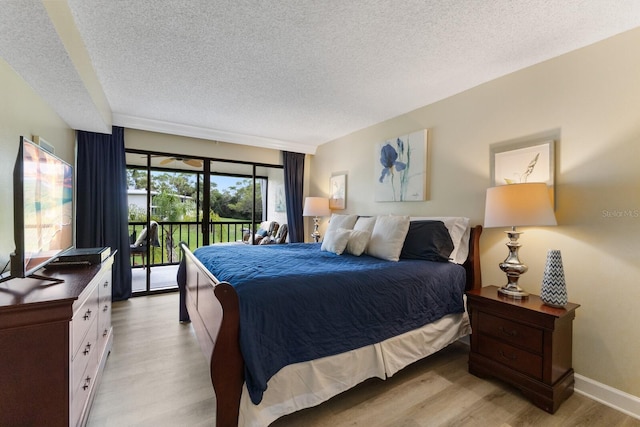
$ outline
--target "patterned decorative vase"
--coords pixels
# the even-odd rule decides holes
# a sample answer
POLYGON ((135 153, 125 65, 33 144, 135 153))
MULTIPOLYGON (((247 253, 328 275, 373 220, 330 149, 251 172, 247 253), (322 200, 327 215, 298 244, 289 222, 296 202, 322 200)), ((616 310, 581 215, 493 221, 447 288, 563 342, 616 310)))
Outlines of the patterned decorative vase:
POLYGON ((561 254, 560 250, 549 250, 547 254, 547 258, 543 276, 541 292, 540 298, 545 304, 553 307, 562 308, 568 303, 568 298, 564 274, 561 254))

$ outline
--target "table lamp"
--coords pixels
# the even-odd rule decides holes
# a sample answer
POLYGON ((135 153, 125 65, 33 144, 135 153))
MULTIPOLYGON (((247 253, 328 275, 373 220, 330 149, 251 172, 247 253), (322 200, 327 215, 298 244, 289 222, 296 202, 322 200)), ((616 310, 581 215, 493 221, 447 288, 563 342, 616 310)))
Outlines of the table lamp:
POLYGON ((306 197, 303 212, 303 216, 314 216, 314 229, 311 235, 316 243, 320 240, 320 234, 318 230, 319 222, 319 217, 326 216, 330 215, 331 212, 329 208, 329 199, 322 197, 306 197))
POLYGON ((529 295, 518 286, 518 278, 527 271, 528 267, 519 260, 518 253, 519 249, 522 245, 518 241, 521 231, 516 230, 516 226, 548 226, 557 225, 547 185, 543 183, 524 183, 520 184, 511 184, 488 188, 486 193, 485 216, 484 227, 488 228, 503 227, 512 227, 507 233, 509 240, 506 244, 509 250, 507 258, 499 265, 501 270, 507 274, 507 284, 497 291, 502 295, 517 299, 525 298, 529 295))

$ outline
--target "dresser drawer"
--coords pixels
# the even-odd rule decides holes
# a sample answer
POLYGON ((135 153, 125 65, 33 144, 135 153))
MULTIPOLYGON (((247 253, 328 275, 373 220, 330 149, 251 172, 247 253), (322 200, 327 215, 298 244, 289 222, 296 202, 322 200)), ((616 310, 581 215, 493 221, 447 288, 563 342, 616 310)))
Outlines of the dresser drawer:
POLYGON ((85 355, 81 351, 73 363, 74 375, 76 369, 84 365, 84 370, 80 371, 73 380, 74 385, 71 398, 71 415, 72 425, 78 425, 84 408, 87 403, 93 387, 95 387, 95 382, 97 374, 99 358, 99 353, 98 348, 92 348, 90 352, 85 355), (76 367, 76 361, 78 364, 76 367))
POLYGON ((538 353, 542 353, 543 349, 543 331, 539 329, 506 319, 488 314, 484 312, 478 312, 478 333, 491 336, 503 342, 528 350, 538 353))
POLYGON ((82 376, 90 362, 94 357, 95 354, 99 353, 98 342, 97 319, 94 319, 87 332, 77 353, 73 357, 71 364, 71 383, 75 388, 80 381, 82 376))
POLYGON ((108 336, 109 331, 111 328, 111 300, 106 301, 102 301, 100 306, 100 310, 98 324, 98 340, 99 341, 101 348, 108 336))
POLYGON ((102 300, 108 298, 110 302, 111 301, 112 295, 111 277, 109 275, 105 274, 101 279, 101 281, 98 286, 99 295, 99 299, 102 300))
POLYGON ((110 275, 104 275, 101 279, 101 281, 98 285, 99 304, 98 331, 98 341, 101 351, 106 343, 111 327, 111 316, 112 294, 112 287, 110 275))
POLYGON ((511 368, 538 380, 542 380, 543 364, 543 360, 542 356, 511 346, 505 343, 486 336, 480 335, 478 338, 478 351, 479 353, 511 368))
POLYGON ((72 351, 71 356, 75 357, 80 348, 83 344, 84 338, 88 331, 90 326, 93 325, 94 329, 97 327, 94 321, 98 316, 98 290, 95 286, 82 305, 74 314, 70 324, 72 341, 71 347, 72 351))

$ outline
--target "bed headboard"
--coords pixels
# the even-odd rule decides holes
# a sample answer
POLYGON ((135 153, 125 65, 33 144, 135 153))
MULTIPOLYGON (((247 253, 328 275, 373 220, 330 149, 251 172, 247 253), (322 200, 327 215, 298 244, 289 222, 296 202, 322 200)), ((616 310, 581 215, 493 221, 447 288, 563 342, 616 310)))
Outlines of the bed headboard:
POLYGON ((466 278, 466 290, 479 289, 482 287, 480 260, 480 253, 479 246, 480 236, 482 232, 482 225, 476 225, 470 229, 469 246, 469 251, 467 259, 463 266, 465 267, 467 275, 466 278))

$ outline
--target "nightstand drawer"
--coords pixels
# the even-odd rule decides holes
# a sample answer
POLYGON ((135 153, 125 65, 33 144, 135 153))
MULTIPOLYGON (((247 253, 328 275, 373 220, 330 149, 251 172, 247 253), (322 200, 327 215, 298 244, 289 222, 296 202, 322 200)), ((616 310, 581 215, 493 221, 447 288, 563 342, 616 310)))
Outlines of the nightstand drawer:
POLYGON ((543 370, 542 357, 538 355, 522 350, 499 341, 482 335, 478 337, 478 352, 483 355, 488 357, 513 369, 523 373, 536 379, 541 380, 543 370))
POLYGON ((507 343, 538 353, 542 353, 543 349, 543 331, 539 329, 482 312, 478 313, 479 318, 478 325, 478 333, 489 335, 507 343))

